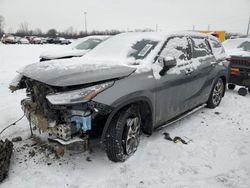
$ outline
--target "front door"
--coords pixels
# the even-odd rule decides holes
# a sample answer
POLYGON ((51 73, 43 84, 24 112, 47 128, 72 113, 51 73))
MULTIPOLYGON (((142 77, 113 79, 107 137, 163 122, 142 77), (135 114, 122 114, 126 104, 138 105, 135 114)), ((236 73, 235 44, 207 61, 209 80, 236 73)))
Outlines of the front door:
POLYGON ((193 92, 191 97, 190 95, 190 101, 193 106, 191 107, 194 107, 203 103, 207 101, 210 94, 212 82, 214 81, 213 74, 214 67, 215 67, 217 62, 214 56, 207 40, 205 37, 190 37, 189 39, 191 44, 192 50, 191 66, 192 72, 192 76, 193 78, 191 86, 193 92))
MULTIPOLYGON (((190 46, 186 37, 182 36, 175 36, 177 37, 172 37, 168 39, 160 55, 160 59, 167 57, 172 57, 176 59, 177 65, 166 72, 166 74, 162 76, 157 80, 156 111, 156 118, 157 124, 161 124, 179 115, 189 109, 190 105, 188 100, 192 92, 190 88, 190 83, 192 79, 190 72, 191 68, 190 63, 191 56, 190 51, 191 51, 190 46)), ((157 63, 162 63, 158 61, 157 63)))

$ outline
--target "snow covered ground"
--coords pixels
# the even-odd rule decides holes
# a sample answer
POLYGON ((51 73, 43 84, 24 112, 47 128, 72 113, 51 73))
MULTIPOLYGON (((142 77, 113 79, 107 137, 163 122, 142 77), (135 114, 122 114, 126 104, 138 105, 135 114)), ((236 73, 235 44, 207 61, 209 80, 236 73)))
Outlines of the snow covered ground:
MULTIPOLYGON (((223 187, 240 188, 250 188, 250 182, 250 95, 243 97, 239 96, 236 91, 228 91, 220 106, 214 110, 206 109, 202 109, 190 116, 159 131, 157 131, 150 137, 143 136, 140 145, 139 149, 133 157, 123 163, 114 163, 108 160, 104 152, 96 142, 92 146, 92 152, 79 153, 75 152, 66 152, 65 156, 59 159, 55 158, 46 151, 40 152, 32 146, 32 142, 29 138, 29 128, 27 120, 23 119, 20 123, 10 128, 1 135, 1 139, 10 138, 17 136, 22 136, 24 141, 15 144, 9 176, 0 186, 2 188, 7 188, 60 187, 68 187, 72 188, 85 187, 132 187, 197 188, 219 188, 223 187), (163 132, 169 132, 171 137, 180 136, 186 140, 190 139, 189 145, 177 144, 164 139, 163 132), (36 151, 34 157, 32 151, 36 151)), ((24 90, 11 94, 8 88, 8 84, 15 75, 15 71, 24 65, 38 61, 38 57, 42 51, 58 48, 61 46, 51 45, 0 45, 0 130, 10 123, 19 118, 22 114, 20 107, 20 100, 25 97, 24 90)))

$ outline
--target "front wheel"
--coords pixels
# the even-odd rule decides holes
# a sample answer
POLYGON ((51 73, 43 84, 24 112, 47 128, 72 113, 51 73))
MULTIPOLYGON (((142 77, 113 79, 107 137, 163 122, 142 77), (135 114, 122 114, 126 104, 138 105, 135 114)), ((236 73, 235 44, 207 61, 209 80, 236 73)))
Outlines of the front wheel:
POLYGON ((220 103, 224 93, 224 89, 225 89, 223 80, 220 78, 219 78, 214 85, 211 93, 207 102, 207 107, 209 108, 213 108, 217 107, 220 103))
POLYGON ((117 113, 113 118, 108 129, 106 134, 105 141, 106 152, 109 159, 114 162, 122 162, 135 153, 139 145, 140 140, 141 128, 141 118, 139 110, 137 106, 131 106, 126 108, 117 113))

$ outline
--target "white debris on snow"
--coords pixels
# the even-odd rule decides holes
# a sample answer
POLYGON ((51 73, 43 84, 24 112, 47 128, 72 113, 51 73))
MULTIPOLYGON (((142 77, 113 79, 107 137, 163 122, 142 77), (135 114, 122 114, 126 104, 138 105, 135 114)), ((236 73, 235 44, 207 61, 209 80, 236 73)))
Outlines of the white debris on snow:
MULTIPOLYGON (((18 136, 22 136, 24 141, 21 143, 16 143, 13 156, 11 162, 11 167, 9 176, 0 186, 3 188, 64 187, 143 187, 147 188, 154 187, 166 187, 175 188, 180 187, 191 188, 195 187, 210 188, 232 187, 243 188, 250 188, 250 136, 250 120, 249 116, 250 102, 250 95, 243 97, 238 95, 236 91, 228 91, 219 107, 213 110, 207 109, 203 109, 188 117, 160 131, 156 131, 151 137, 142 136, 141 142, 138 150, 135 155, 123 163, 114 163, 108 160, 105 153, 95 141, 91 144, 93 152, 77 153, 66 152, 64 157, 60 159, 55 159, 45 153, 36 153, 34 157, 29 157, 29 152, 33 147, 24 147, 25 144, 33 145, 29 139, 29 126, 27 120, 23 119, 21 122, 7 130, 1 135, 1 139, 10 138, 18 136), (172 137, 179 136, 186 140, 191 140, 188 145, 176 144, 164 139, 162 134, 164 131, 168 132, 172 137)), ((20 107, 20 100, 25 97, 25 92, 21 90, 12 94, 8 88, 9 83, 15 75, 16 69, 31 63, 36 62, 40 53, 46 48, 58 47, 55 45, 0 45, 0 98, 0 129, 19 118, 23 114, 20 107)))

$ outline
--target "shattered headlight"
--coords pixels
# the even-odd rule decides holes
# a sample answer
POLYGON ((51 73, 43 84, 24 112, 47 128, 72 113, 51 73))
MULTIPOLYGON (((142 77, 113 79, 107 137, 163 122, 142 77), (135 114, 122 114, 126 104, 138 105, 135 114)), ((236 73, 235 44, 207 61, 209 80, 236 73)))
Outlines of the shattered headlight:
POLYGON ((99 93, 113 86, 114 82, 115 81, 110 81, 112 82, 108 82, 101 84, 96 85, 89 87, 80 89, 66 92, 57 93, 49 95, 46 96, 47 99, 51 104, 56 105, 74 104, 81 103, 91 100, 93 98, 99 93))

